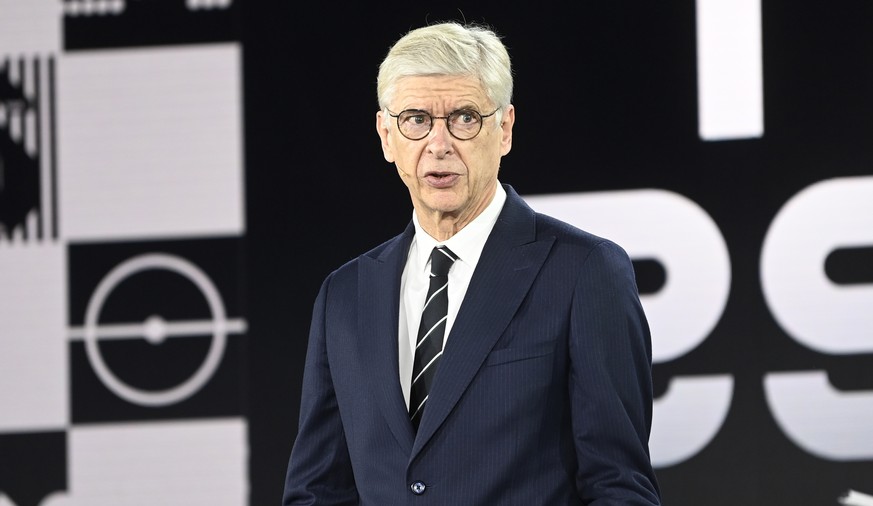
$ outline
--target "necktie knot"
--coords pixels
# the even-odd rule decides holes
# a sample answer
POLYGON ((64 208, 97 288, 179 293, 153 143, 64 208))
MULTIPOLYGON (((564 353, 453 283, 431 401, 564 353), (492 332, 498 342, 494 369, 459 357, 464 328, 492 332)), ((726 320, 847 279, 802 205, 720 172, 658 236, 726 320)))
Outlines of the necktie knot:
POLYGON ((432 250, 431 259, 431 276, 446 276, 457 257, 451 250, 444 246, 437 246, 432 250))

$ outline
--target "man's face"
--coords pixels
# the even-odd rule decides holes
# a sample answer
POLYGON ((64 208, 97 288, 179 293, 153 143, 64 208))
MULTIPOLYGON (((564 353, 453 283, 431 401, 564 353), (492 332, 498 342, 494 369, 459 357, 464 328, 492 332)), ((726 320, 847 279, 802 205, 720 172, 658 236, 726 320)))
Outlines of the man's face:
MULTIPOLYGON (((436 225, 446 218, 455 223, 457 231, 478 215, 487 205, 494 194, 501 157, 510 152, 515 109, 510 105, 505 109, 500 126, 496 125, 497 115, 483 118, 481 130, 476 137, 468 140, 458 140, 450 134, 445 120, 435 119, 428 135, 419 140, 410 140, 399 132, 396 118, 388 116, 382 111, 378 111, 376 124, 386 161, 394 163, 402 180, 408 189, 420 221, 436 225)), ((496 107, 486 97, 477 80, 466 77, 438 76, 402 78, 398 84, 393 102, 388 106, 392 114, 411 109, 425 111, 435 117, 444 117, 459 109, 471 109, 483 115, 490 114, 496 107)))

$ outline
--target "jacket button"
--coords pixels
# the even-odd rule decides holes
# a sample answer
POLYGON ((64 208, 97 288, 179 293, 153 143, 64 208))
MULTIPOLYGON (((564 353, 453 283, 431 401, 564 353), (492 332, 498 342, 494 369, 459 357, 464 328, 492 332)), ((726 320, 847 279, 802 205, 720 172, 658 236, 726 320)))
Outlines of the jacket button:
POLYGON ((421 481, 417 481, 413 483, 412 483, 410 487, 413 494, 417 495, 421 495, 425 493, 426 489, 426 485, 422 482, 421 481))

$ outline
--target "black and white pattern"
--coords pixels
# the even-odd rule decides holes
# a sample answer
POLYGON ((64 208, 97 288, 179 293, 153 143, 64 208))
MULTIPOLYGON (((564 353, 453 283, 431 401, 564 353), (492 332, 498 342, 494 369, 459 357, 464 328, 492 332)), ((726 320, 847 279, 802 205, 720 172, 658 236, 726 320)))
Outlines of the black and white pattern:
POLYGON ((415 428, 419 426, 436 373, 443 348, 443 344, 447 323, 448 301, 448 273, 457 256, 444 245, 433 248, 430 259, 430 275, 429 286, 421 318, 414 355, 409 410, 411 420, 415 428))
POLYGON ((245 504, 247 500, 247 423, 243 412, 242 371, 247 324, 242 297, 242 240, 245 235, 241 124, 240 50, 231 2, 80 0, 0 1, 0 213, 0 505, 53 506, 193 503, 245 504), (173 30, 154 29, 160 23, 173 30))

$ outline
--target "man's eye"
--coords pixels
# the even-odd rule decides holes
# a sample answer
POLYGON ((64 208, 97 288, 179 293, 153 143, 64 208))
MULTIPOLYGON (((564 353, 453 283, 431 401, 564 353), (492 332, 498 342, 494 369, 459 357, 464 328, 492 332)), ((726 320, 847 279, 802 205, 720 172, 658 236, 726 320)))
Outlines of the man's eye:
POLYGON ((470 111, 459 111, 453 114, 454 118, 453 121, 458 124, 475 124, 478 120, 477 116, 474 112, 470 111))
POLYGON ((407 113, 401 116, 401 123, 407 126, 416 126, 427 125, 429 121, 429 117, 425 114, 407 113))

